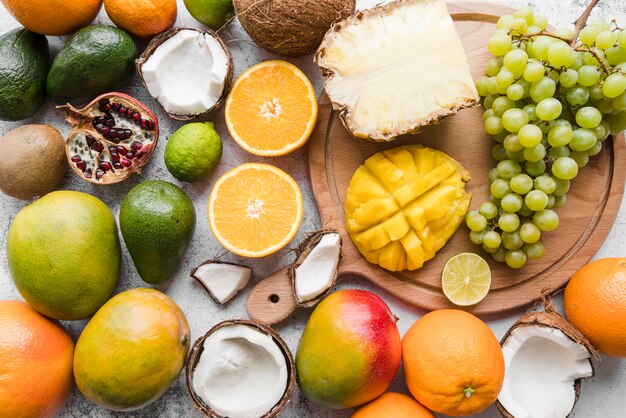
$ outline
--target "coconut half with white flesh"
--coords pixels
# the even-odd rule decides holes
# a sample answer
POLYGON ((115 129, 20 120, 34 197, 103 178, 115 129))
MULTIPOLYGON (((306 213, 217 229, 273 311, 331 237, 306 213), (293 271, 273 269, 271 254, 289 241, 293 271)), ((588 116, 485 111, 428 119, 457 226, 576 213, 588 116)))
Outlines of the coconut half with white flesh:
POLYGON ((229 320, 218 324, 196 341, 190 352, 189 360, 186 367, 186 377, 188 390, 197 408, 206 416, 236 418, 268 418, 277 416, 290 399, 296 380, 293 356, 284 342, 276 332, 267 326, 249 320, 229 320))
POLYGON ((288 269, 288 273, 291 279, 293 292, 295 296, 297 305, 301 307, 311 307, 317 304, 330 292, 338 277, 338 268, 341 256, 342 241, 338 231, 330 229, 315 232, 302 242, 298 248, 296 260, 288 269))
POLYGON ((596 356, 596 351, 587 339, 570 323, 549 306, 546 311, 527 314, 520 318, 508 331, 501 342, 505 363, 505 376, 503 386, 496 404, 499 411, 505 418, 565 418, 571 413, 579 396, 582 380, 593 376, 594 372, 591 357, 596 356))
POLYGON ((402 134, 417 132, 423 126, 438 123, 443 117, 457 113, 460 109, 476 105, 480 100, 472 78, 468 61, 458 32, 443 0, 398 0, 387 4, 357 12, 350 17, 334 24, 326 34, 315 56, 315 61, 321 68, 325 81, 325 89, 346 128, 356 137, 376 141, 389 141, 402 134))
POLYGON ((209 29, 200 30, 185 28, 172 28, 152 40, 136 62, 137 70, 144 85, 172 119, 182 121, 190 121, 206 116, 222 104, 228 93, 233 80, 233 63, 231 54, 227 46, 215 32, 209 29))
POLYGON ((213 260, 209 260, 194 269, 191 273, 191 277, 195 278, 207 291, 211 297, 219 304, 224 304, 234 297, 239 291, 246 287, 251 276, 252 270, 248 267, 240 265, 213 260))

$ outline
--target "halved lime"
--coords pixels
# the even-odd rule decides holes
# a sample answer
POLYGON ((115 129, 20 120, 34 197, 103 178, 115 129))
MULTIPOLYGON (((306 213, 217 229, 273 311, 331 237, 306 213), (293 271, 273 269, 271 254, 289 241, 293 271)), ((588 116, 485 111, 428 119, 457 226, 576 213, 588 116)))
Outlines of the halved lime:
POLYGON ((470 306, 476 304, 486 297, 489 291, 491 283, 491 272, 488 264, 483 258, 476 254, 472 253, 461 253, 449 259, 444 266, 442 274, 442 290, 446 297, 454 304, 460 306, 470 306))

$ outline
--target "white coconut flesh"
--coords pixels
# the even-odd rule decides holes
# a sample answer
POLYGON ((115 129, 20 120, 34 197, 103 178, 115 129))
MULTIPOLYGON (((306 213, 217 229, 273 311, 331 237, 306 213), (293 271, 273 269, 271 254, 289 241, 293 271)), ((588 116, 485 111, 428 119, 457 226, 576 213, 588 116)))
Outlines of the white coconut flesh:
POLYGON ((589 350, 568 337, 560 330, 545 326, 522 326, 513 330, 502 347, 506 367, 504 382, 498 401, 514 418, 564 418, 572 411, 576 398, 574 383, 577 379, 589 377, 593 374, 589 350))
POLYGON ((193 277, 200 281, 210 294, 215 299, 221 304, 225 303, 231 299, 242 289, 247 285, 251 276, 251 269, 247 267, 232 264, 220 263, 208 263, 200 266, 193 272, 193 277))
POLYGON ((324 292, 331 287, 337 274, 337 270, 340 257, 341 245, 339 234, 335 233, 324 234, 322 238, 309 253, 304 260, 295 270, 295 291, 297 297, 300 302, 304 302, 312 300, 324 292))
POLYGON ((166 111, 171 114, 182 115, 198 115, 206 112, 213 107, 220 98, 224 90, 229 67, 229 58, 221 43, 213 35, 192 30, 182 30, 158 46, 142 66, 141 71, 145 83, 150 94, 157 99, 166 111))
POLYGON ((193 373, 193 390, 208 406, 221 416, 232 418, 259 418, 271 410, 282 398, 287 388, 288 380, 288 368, 285 356, 280 347, 271 336, 247 325, 241 324, 224 325, 205 339, 199 361, 193 373))
POLYGON ((463 107, 477 103, 479 98, 470 71, 469 65, 459 36, 444 2, 440 0, 401 0, 385 8, 363 12, 363 17, 351 17, 336 30, 327 33, 316 58, 319 66, 334 72, 326 82, 325 89, 336 108, 345 108, 347 122, 353 134, 359 137, 387 140, 434 121, 463 107))

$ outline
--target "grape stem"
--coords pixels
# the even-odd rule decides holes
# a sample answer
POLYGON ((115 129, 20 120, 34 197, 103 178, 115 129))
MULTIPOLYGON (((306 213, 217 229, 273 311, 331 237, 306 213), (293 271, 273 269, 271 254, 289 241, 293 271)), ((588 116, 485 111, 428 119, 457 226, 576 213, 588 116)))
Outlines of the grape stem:
POLYGON ((533 37, 540 36, 544 36, 559 39, 569 43, 572 39, 564 37, 543 30, 542 31, 533 33, 525 34, 520 35, 521 38, 525 38, 532 39, 533 37))
POLYGON ((608 75, 612 74, 611 73, 608 68, 608 67, 602 57, 595 50, 591 48, 586 45, 582 45, 580 46, 575 48, 574 50, 578 52, 587 52, 593 55, 599 63, 603 71, 608 75))
POLYGON ((592 11, 597 4, 601 0, 592 0, 589 4, 578 19, 574 23, 575 26, 572 38, 569 41, 570 46, 575 47, 580 32, 586 24, 587 21, 592 11))

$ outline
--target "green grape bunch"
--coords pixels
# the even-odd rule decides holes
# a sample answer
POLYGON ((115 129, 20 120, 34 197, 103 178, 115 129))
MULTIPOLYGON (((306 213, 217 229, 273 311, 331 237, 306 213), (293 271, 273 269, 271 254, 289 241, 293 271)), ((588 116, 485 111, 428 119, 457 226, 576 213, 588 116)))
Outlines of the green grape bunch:
POLYGON ((484 111, 483 116, 484 129, 496 142, 491 154, 499 163, 489 173, 491 199, 481 204, 479 209, 469 211, 466 217, 471 242, 482 246, 496 261, 504 262, 512 268, 521 268, 530 260, 544 257, 545 249, 541 240, 542 234, 554 231, 559 226, 559 217, 555 210, 566 203, 566 196, 571 182, 592 157, 600 152, 606 138, 626 130, 626 32, 615 23, 597 19, 586 24, 589 8, 581 25, 576 24, 576 30, 564 29, 549 32, 547 18, 535 14, 530 7, 522 7, 512 15, 503 16, 497 21, 496 31, 488 41, 488 50, 494 56, 486 63, 486 75, 476 81, 477 90, 483 98, 484 111))

